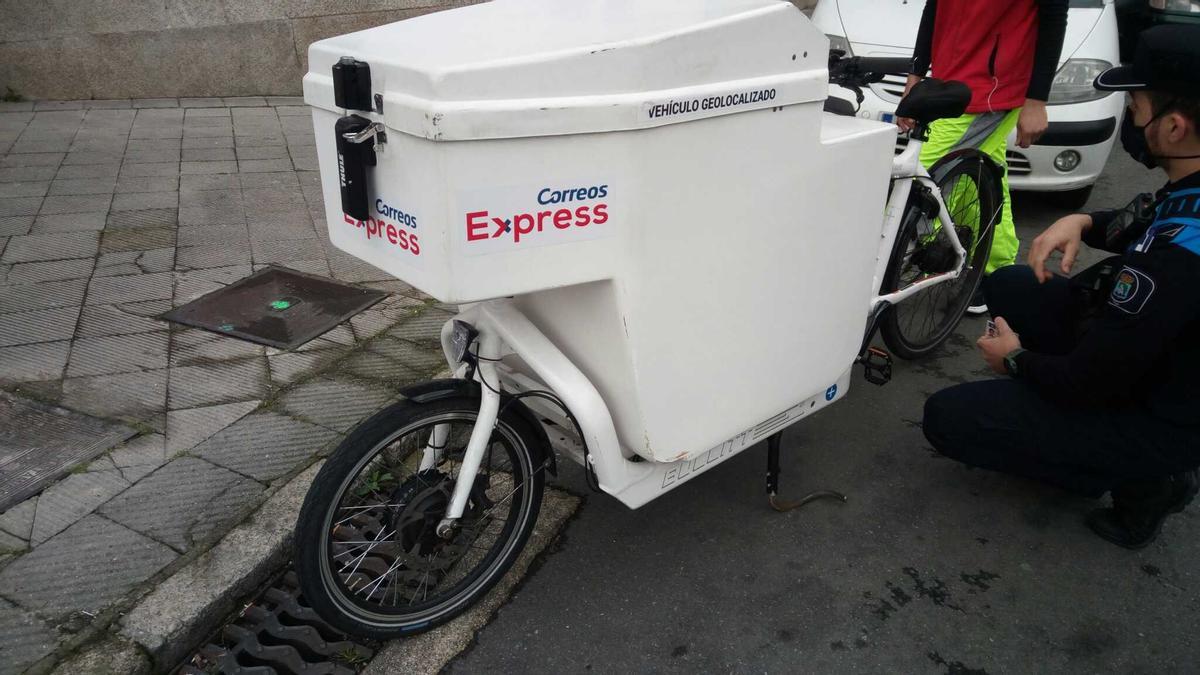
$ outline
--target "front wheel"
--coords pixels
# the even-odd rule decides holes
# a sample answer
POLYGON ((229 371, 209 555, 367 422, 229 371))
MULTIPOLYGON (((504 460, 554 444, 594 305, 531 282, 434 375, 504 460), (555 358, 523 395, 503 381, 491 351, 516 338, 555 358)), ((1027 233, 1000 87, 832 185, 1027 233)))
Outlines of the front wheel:
POLYGON ((477 397, 457 396, 423 403, 404 400, 381 411, 353 431, 332 454, 315 479, 304 502, 295 531, 297 571, 303 596, 326 621, 348 634, 383 640, 421 632, 454 618, 482 597, 507 571, 522 550, 536 522, 544 485, 544 439, 521 414, 508 407, 498 419, 462 518, 447 539, 435 532, 446 511, 481 401, 477 397), (421 469, 426 447, 442 447, 439 463, 421 469))
MULTIPOLYGON (((995 166, 981 154, 974 152, 949 154, 930 169, 930 175, 939 190, 960 242, 967 253, 966 267, 958 278, 934 285, 889 308, 880 319, 880 332, 889 349, 900 358, 917 359, 933 353, 953 332, 967 307, 987 264, 995 229, 1001 218, 1000 178, 995 166)), ((881 294, 895 292, 931 276, 948 271, 953 262, 953 252, 942 230, 943 225, 936 216, 928 216, 915 185, 880 289, 881 294)))

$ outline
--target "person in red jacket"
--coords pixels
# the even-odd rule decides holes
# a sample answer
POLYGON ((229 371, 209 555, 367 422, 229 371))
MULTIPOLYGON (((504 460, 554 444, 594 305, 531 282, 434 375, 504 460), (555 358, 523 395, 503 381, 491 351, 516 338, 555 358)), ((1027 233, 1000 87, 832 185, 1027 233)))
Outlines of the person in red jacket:
MULTIPOLYGON (((927 169, 948 153, 961 148, 977 148, 1006 170, 1003 179, 1003 211, 996 230, 985 274, 1015 262, 1019 246, 1012 217, 1007 175, 1006 147, 1009 134, 1016 128, 1018 146, 1028 148, 1047 130, 1046 102, 1056 72, 1066 30, 1068 0, 927 0, 918 34, 906 92, 931 69, 935 78, 965 82, 973 92, 971 101, 963 117, 936 121, 931 127, 929 141, 924 144, 920 159, 927 169)), ((977 293, 967 311, 974 315, 988 312, 981 293, 977 293)), ((910 130, 915 122, 903 118, 897 122, 902 130, 910 130)))

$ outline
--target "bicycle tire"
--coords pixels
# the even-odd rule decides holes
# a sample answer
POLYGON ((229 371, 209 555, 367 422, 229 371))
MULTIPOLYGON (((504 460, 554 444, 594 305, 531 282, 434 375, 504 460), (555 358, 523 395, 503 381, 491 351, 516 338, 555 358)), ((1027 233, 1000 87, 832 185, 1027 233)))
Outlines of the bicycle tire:
MULTIPOLYGON (((509 459, 508 483, 498 489, 508 495, 493 503, 482 497, 486 517, 507 499, 510 517, 499 528, 494 544, 468 567, 460 580, 428 597, 429 588, 412 590, 412 600, 417 600, 417 590, 424 590, 419 603, 395 601, 409 584, 402 580, 389 608, 387 588, 358 597, 367 586, 346 583, 359 569, 357 564, 347 577, 344 567, 337 571, 338 546, 345 547, 342 514, 369 507, 344 505, 374 460, 410 434, 418 434, 411 446, 420 448, 420 433, 436 424, 461 425, 466 432, 473 426, 480 405, 477 397, 459 396, 422 403, 405 400, 383 409, 351 432, 326 462, 311 485, 295 527, 296 568, 303 597, 324 620, 345 633, 382 641, 423 632, 450 620, 470 608, 500 580, 516 560, 534 528, 542 500, 545 478, 536 444, 544 444, 543 438, 517 410, 506 410, 497 421, 492 437, 509 459)), ((402 550, 426 545, 405 543, 410 527, 403 518, 402 501, 416 504, 429 498, 411 492, 408 499, 399 496, 413 480, 428 494, 429 486, 452 488, 454 477, 441 474, 439 469, 413 472, 404 482, 388 473, 387 479, 401 485, 392 489, 373 488, 385 497, 376 528, 383 532, 391 528, 394 535, 374 537, 401 553, 393 557, 421 562, 426 551, 414 554, 402 550), (425 480, 433 472, 442 483, 425 480)), ((384 561, 391 573, 402 574, 410 564, 384 561)), ((444 502, 439 513, 423 514, 426 523, 436 523, 444 512, 444 502)), ((388 555, 372 551, 374 544, 360 555, 388 555)), ((469 560, 466 553, 451 565, 469 560)), ((405 455, 412 458, 416 459, 420 450, 405 455)), ((484 531, 494 523, 486 519, 484 531)), ((466 547, 473 547, 478 535, 466 547)))
MULTIPOLYGON (((929 173, 942 195, 961 242, 968 252, 967 267, 958 279, 935 285, 888 309, 880 319, 880 334, 891 353, 906 360, 922 359, 935 352, 955 330, 985 270, 995 231, 1001 216, 1000 175, 992 161, 977 151, 970 150, 949 154, 934 164, 929 173), (914 319, 920 318, 923 309, 930 314, 921 323, 922 331, 915 330, 914 319), (978 196, 974 207, 970 201, 971 193, 978 196), (939 310, 938 301, 945 298, 939 310)), ((880 294, 890 293, 900 289, 906 278, 922 272, 914 259, 922 247, 935 245, 937 237, 923 245, 920 241, 919 226, 928 221, 920 211, 914 194, 906 206, 901 227, 881 284, 880 294)))

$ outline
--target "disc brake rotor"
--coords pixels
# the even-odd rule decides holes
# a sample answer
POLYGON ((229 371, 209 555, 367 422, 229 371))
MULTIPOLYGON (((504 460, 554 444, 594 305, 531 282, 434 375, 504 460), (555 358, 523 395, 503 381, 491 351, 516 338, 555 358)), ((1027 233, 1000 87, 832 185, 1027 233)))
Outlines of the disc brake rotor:
POLYGON ((405 567, 412 572, 444 572, 458 561, 478 536, 483 517, 493 505, 486 495, 488 477, 483 474, 477 476, 462 517, 447 540, 437 536, 436 528, 447 512, 454 487, 454 480, 437 470, 425 470, 409 478, 393 492, 391 502, 397 505, 385 518, 390 521, 383 524, 395 529, 395 539, 407 559, 405 567))

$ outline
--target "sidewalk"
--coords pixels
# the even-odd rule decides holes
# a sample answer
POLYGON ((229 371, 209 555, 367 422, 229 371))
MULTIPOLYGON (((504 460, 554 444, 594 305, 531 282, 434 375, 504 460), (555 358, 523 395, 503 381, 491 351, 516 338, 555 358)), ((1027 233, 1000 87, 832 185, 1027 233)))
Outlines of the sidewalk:
POLYGON ((89 629, 104 626, 147 590, 208 548, 289 479, 310 465, 358 421, 397 396, 397 389, 444 368, 435 333, 451 312, 410 287, 332 248, 326 236, 310 114, 299 98, 250 98, 0 104, 0 387, 16 395, 131 426, 138 435, 0 516, 0 672, 19 672, 50 654, 69 652, 89 629), (154 316, 248 275, 269 263, 388 291, 389 298, 292 353, 160 322, 154 316))

